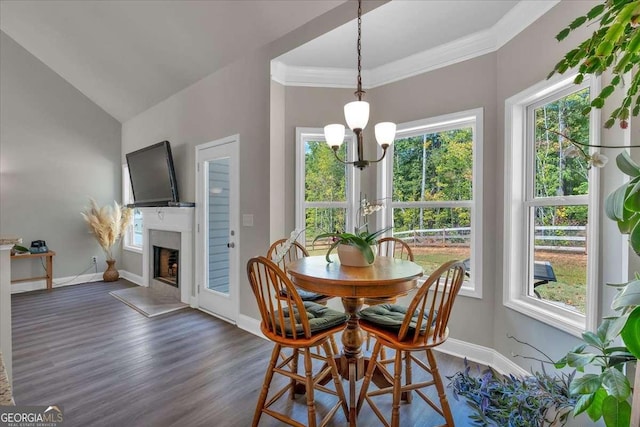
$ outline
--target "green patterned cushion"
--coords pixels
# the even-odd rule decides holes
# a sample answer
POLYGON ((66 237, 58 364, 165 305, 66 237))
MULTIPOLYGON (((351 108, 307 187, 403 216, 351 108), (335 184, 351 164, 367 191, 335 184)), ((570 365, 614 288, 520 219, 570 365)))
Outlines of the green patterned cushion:
MULTIPOLYGON (((322 299, 327 298, 327 296, 309 291, 303 290, 299 288, 297 288, 297 292, 303 302, 306 301, 316 301, 322 299)), ((288 295, 287 294, 286 290, 282 290, 281 293, 284 296, 288 295)))
MULTIPOLYGON (((312 334, 343 324, 347 321, 347 314, 334 310, 322 305, 306 301, 302 304, 304 304, 309 322, 310 329, 312 334)), ((290 320, 290 310, 286 307, 283 311, 285 319, 285 332, 288 337, 292 337, 292 326, 290 320)), ((296 324, 296 333, 299 338, 303 333, 302 325, 299 323, 300 319, 297 309, 294 309, 296 324)), ((279 315, 277 311, 275 315, 277 319, 279 315)), ((279 325, 276 330, 280 332, 279 325)))
MULTIPOLYGON (((404 306, 392 304, 381 304, 368 307, 360 311, 360 318, 366 321, 386 329, 392 330, 397 332, 400 330, 408 309, 404 306)), ((419 314, 416 310, 409 325, 410 332, 415 331, 417 324, 419 314)), ((420 333, 424 334, 426 330, 426 325, 428 318, 428 312, 423 315, 424 319, 420 328, 420 333)), ((435 323, 437 313, 436 311, 432 324, 435 323)))

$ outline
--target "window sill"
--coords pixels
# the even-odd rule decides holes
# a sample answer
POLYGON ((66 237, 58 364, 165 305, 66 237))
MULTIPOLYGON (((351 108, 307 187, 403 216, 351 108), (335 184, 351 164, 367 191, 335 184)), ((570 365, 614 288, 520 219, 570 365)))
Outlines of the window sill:
POLYGON ((139 247, 129 246, 124 245, 126 246, 123 246, 123 250, 130 252, 136 253, 142 255, 143 253, 143 248, 139 247))
POLYGON ((555 328, 580 338, 585 331, 586 320, 584 316, 571 312, 560 307, 551 307, 551 304, 528 302, 526 297, 521 299, 513 299, 505 302, 504 306, 544 323, 555 328))

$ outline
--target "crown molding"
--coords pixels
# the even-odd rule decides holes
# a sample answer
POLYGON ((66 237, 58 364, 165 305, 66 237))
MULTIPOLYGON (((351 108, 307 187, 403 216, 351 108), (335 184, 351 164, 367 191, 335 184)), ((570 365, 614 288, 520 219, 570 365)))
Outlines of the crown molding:
POLYGON ((372 87, 377 87, 441 68, 495 51, 495 37, 491 30, 485 30, 471 35, 404 58, 381 66, 371 70, 370 81, 372 87))
POLYGON ((496 40, 496 50, 503 46, 560 2, 562 0, 543 0, 539 1, 521 1, 501 18, 491 29, 495 36, 496 40))
MULTIPOLYGON (((381 66, 371 70, 363 70, 362 74, 366 89, 370 89, 441 68, 496 51, 556 5, 561 0, 541 0, 537 1, 521 1, 490 28, 436 47, 381 66)), ((352 88, 356 75, 355 69, 289 66, 274 59, 271 63, 271 78, 275 81, 286 86, 295 86, 341 88, 352 88)))

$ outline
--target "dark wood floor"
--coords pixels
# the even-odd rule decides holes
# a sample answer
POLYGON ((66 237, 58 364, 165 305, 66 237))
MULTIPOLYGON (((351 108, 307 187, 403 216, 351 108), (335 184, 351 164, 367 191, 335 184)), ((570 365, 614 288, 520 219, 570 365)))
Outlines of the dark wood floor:
MULTIPOLYGON (((110 296, 107 292, 131 286, 126 280, 109 284, 98 282, 12 296, 13 326, 14 397, 18 405, 41 405, 60 404, 64 406, 65 426, 182 426, 249 426, 272 347, 271 343, 196 310, 189 309, 150 319, 110 296)), ((442 419, 418 399, 412 405, 403 405, 401 411, 402 426, 427 426, 442 423, 442 419)), ((439 354, 438 361, 443 375, 450 375, 462 368, 462 360, 439 354)), ((463 402, 456 402, 448 390, 457 426, 467 426, 469 411, 463 402)), ((302 421, 306 420, 306 408, 303 396, 283 406, 302 421)), ((366 405, 359 419, 359 426, 381 425, 366 405)), ((276 426, 281 424, 264 415, 260 426, 276 426)), ((345 425, 344 417, 340 412, 334 419, 333 426, 345 425)))

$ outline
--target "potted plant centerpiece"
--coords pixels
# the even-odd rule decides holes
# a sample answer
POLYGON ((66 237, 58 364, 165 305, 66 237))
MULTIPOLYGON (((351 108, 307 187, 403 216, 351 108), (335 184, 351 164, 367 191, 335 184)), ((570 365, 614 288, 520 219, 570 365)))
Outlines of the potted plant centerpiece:
POLYGON ((106 256, 107 268, 103 274, 103 280, 109 282, 118 280, 119 274, 115 266, 116 261, 113 255, 113 248, 117 242, 124 234, 128 225, 132 218, 133 210, 122 206, 115 202, 113 206, 108 206, 99 207, 94 199, 90 199, 90 206, 80 213, 87 223, 89 230, 94 236, 103 250, 106 256))
MULTIPOLYGON (((370 233, 368 229, 368 222, 357 226, 353 233, 339 232, 322 233, 313 240, 313 244, 320 239, 331 239, 331 243, 326 254, 326 261, 331 263, 330 253, 337 248, 338 256, 341 264, 345 266, 358 267, 366 267, 372 265, 375 260, 375 251, 373 247, 378 243, 376 239, 387 231, 392 227, 386 227, 380 230, 370 233)), ((382 209, 383 204, 379 202, 371 203, 364 198, 361 201, 359 211, 359 219, 364 219, 374 212, 382 209)))

